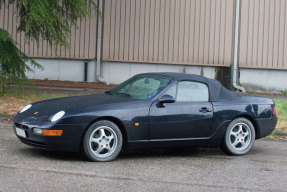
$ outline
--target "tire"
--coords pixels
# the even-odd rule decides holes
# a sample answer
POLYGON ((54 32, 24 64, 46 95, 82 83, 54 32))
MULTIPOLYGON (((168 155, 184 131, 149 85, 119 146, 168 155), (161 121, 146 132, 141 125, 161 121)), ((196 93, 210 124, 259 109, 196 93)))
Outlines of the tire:
POLYGON ((89 127, 84 136, 83 143, 83 151, 87 157, 90 161, 99 161, 103 162, 110 161, 114 160, 118 155, 120 152, 122 147, 123 139, 121 132, 118 126, 114 123, 110 121, 105 120, 101 120, 101 121, 96 122, 89 127))
POLYGON ((248 119, 244 118, 237 118, 232 121, 229 125, 225 133, 225 135, 223 141, 221 145, 221 149, 226 153, 230 155, 243 155, 249 152, 253 146, 255 141, 255 130, 253 125, 248 119))

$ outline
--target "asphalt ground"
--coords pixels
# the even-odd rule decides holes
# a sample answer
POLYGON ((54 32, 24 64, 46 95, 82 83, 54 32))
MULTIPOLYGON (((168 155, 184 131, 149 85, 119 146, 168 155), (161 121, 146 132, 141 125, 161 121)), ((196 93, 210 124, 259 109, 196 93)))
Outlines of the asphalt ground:
POLYGON ((155 150, 131 152, 122 153, 115 161, 104 163, 86 161, 82 155, 77 153, 56 153, 33 148, 23 144, 16 138, 10 124, 4 123, 0 123, 0 191, 95 191, 221 191, 287 191, 287 142, 281 141, 277 141, 257 140, 251 152, 244 156, 227 156, 218 149, 195 149, 191 148, 185 149, 155 150))

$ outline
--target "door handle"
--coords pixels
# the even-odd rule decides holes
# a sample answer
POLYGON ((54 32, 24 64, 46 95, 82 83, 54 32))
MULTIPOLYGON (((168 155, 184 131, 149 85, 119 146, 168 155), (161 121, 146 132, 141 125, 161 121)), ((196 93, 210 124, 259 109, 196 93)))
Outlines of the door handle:
POLYGON ((200 109, 199 108, 199 112, 205 113, 213 111, 209 108, 203 107, 200 109))

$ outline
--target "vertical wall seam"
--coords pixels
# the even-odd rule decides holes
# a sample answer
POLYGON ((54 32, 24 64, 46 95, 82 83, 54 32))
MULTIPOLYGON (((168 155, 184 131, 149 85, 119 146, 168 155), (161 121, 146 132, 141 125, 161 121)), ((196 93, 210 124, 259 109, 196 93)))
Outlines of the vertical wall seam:
POLYGON ((248 1, 248 7, 247 16, 248 14, 247 19, 248 19, 247 24, 247 32, 246 36, 247 34, 246 43, 246 47, 247 45, 246 50, 246 55, 245 66, 249 66, 248 61, 248 51, 249 47, 247 46, 249 46, 248 41, 249 43, 248 39, 249 41, 249 30, 250 18, 249 20, 250 14, 250 1, 248 1))
POLYGON ((278 68, 279 64, 279 58, 280 44, 280 36, 281 24, 280 26, 281 20, 281 0, 278 2, 280 2, 279 5, 279 24, 278 37, 277 35, 278 41, 278 45, 277 49, 278 47, 277 55, 277 59, 276 68, 278 68))
MULTIPOLYGON (((272 30, 273 30, 273 35, 272 40, 273 38, 272 47, 272 51, 271 55, 272 59, 271 60, 271 65, 273 69, 274 65, 274 54, 275 40, 275 26, 274 26, 272 30)), ((274 1, 274 5, 275 3, 274 8, 274 14, 273 17, 274 15, 273 24, 275 25, 276 13, 276 2, 279 0, 275 0, 277 1, 274 1)))
MULTIPOLYGON (((203 54, 202 63, 204 63, 204 58, 205 44, 205 33, 206 19, 206 11, 207 13, 206 8, 206 2, 207 4, 206 0, 204 0, 205 4, 204 2, 204 6, 203 6, 205 11, 203 21, 204 21, 203 26, 203 35, 202 33, 203 37, 202 47, 203 51, 202 56, 203 54)), ((200 57, 199 60, 200 62, 200 57)), ((200 54, 200 51, 199 52, 200 54)))
MULTIPOLYGON (((185 33, 186 27, 185 29, 186 15, 186 0, 185 0, 184 5, 184 14, 183 27, 184 25, 183 32, 183 37, 185 37, 185 33)), ((182 46, 183 54, 182 52, 182 57, 181 61, 184 63, 185 62, 184 59, 184 48, 185 42, 183 38, 182 46)), ((178 54, 179 56, 179 53, 178 54)))
POLYGON ((174 51, 175 47, 175 37, 176 39, 175 35, 177 34, 175 32, 176 28, 175 30, 176 23, 175 25, 176 21, 176 3, 177 5, 176 0, 173 0, 174 4, 174 13, 173 17, 174 21, 173 24, 174 22, 173 27, 174 25, 173 30, 173 38, 172 36, 173 45, 171 57, 172 57, 171 60, 172 61, 174 61, 175 55, 175 49, 174 51))
POLYGON ((122 48, 123 46, 123 50, 122 53, 123 51, 122 60, 124 60, 125 50, 125 42, 126 38, 125 40, 126 28, 126 24, 127 20, 126 22, 126 16, 127 12, 126 5, 127 4, 126 1, 128 0, 125 0, 124 2, 123 0, 125 9, 124 12, 125 12, 124 15, 124 21, 123 25, 121 25, 123 28, 124 33, 123 36, 123 42, 122 40, 123 44, 122 48))
MULTIPOLYGON (((136 49, 135 48, 134 43, 135 45, 135 33, 136 29, 135 31, 136 27, 136 8, 137 2, 138 1, 134 0, 135 7, 134 8, 135 11, 134 12, 135 15, 133 16, 135 17, 134 22, 134 28, 133 33, 134 35, 133 36, 134 38, 132 42, 134 42, 132 46, 132 50, 136 49)), ((134 56, 134 52, 133 50, 132 59, 133 60, 135 60, 134 56)))
MULTIPOLYGON (((270 0, 269 1, 269 6, 268 17, 269 15, 268 20, 268 32, 267 47, 267 53, 269 53, 269 34, 270 30, 269 32, 270 26, 270 8, 271 10, 270 5, 270 0)), ((269 59, 269 54, 267 54, 267 68, 269 65, 268 61, 269 59)))
POLYGON ((150 38, 151 24, 150 20, 151 18, 151 0, 149 2, 149 10, 148 8, 149 13, 148 16, 149 14, 148 21, 148 29, 147 34, 148 32, 147 38, 148 36, 147 43, 147 62, 149 59, 150 55, 149 48, 150 44, 150 40, 151 36, 150 38))
MULTIPOLYGON (((209 59, 210 49, 210 40, 211 28, 209 27, 208 42, 207 57, 208 57, 207 62, 208 64, 211 63, 209 59)), ((209 9, 210 7, 209 11, 210 13, 209 16, 209 20, 211 24, 211 10, 212 10, 211 6, 212 8, 211 3, 212 1, 213 0, 209 1, 210 3, 209 9)))
MULTIPOLYGON (((259 29, 260 25, 260 9, 258 12, 258 21, 257 19, 258 24, 258 28, 257 41, 257 50, 256 51, 257 53, 255 66, 257 67, 259 63, 258 61, 259 55, 259 49, 258 42, 259 44, 259 39, 260 27, 259 29)), ((262 1, 261 0, 257 1, 259 2, 259 8, 262 1)))
POLYGON ((159 21, 158 25, 159 23, 158 38, 158 48, 157 52, 158 54, 157 59, 154 60, 158 61, 161 59, 159 58, 160 52, 160 36, 161 32, 160 34, 161 30, 160 26, 161 20, 161 16, 162 6, 162 2, 163 1, 159 0, 159 21))
MULTIPOLYGON (((180 28, 181 24, 180 26, 181 22, 181 16, 180 18, 181 14, 181 10, 180 12, 181 6, 181 4, 183 0, 181 0, 179 3, 178 9, 179 7, 178 18, 178 23, 179 21, 178 26, 179 26, 178 31, 178 35, 177 39, 178 43, 177 48, 178 48, 177 53, 177 55, 174 53, 174 59, 176 59, 175 61, 179 61, 180 59, 179 53, 180 47, 179 49, 180 45, 180 28), (176 58, 175 58, 176 55, 178 57, 176 58)), ((175 17, 176 19, 176 16, 175 17)))
MULTIPOLYGON (((266 0, 264 0, 264 3, 263 8, 264 6, 263 11, 263 23, 262 32, 263 30, 262 39, 262 43, 263 41, 262 46, 262 57, 263 59, 264 51, 264 37, 265 33, 264 29, 265 25, 265 6, 266 0)), ((263 61, 262 59, 262 64, 260 65, 263 65, 263 61)))
POLYGON ((285 53, 284 55, 285 51, 285 43, 286 39, 285 41, 286 36, 285 38, 286 29, 285 31, 286 27, 286 10, 287 12, 286 6, 287 4, 285 0, 285 5, 284 20, 284 30, 283 35, 284 33, 283 38, 283 53, 282 57, 283 55, 282 64, 282 68, 284 68, 285 60, 285 53))
POLYGON ((253 0, 254 1, 253 4, 253 12, 252 17, 253 21, 252 32, 251 40, 252 38, 251 49, 251 56, 250 60, 251 60, 250 66, 251 66, 255 65, 253 63, 254 52, 253 54, 254 42, 253 44, 254 40, 253 42, 254 37, 255 25, 255 1, 253 0))
MULTIPOLYGON (((141 16, 141 12, 142 8, 141 10, 141 4, 139 0, 139 8, 140 6, 139 13, 139 22, 140 22, 141 16)), ((139 42, 137 46, 138 46, 138 54, 137 52, 138 56, 138 61, 139 59, 139 54, 140 46, 140 42, 139 42)), ((140 23, 139 25, 139 34, 138 32, 139 40, 140 40, 140 36, 141 32, 140 27, 140 23)))
POLYGON ((199 25, 198 29, 199 33, 197 34, 199 34, 198 39, 199 37, 197 51, 197 55, 198 61, 197 61, 199 64, 200 57, 199 59, 200 55, 199 52, 200 54, 200 35, 201 21, 200 23, 201 19, 201 7, 202 3, 201 5, 202 0, 199 0, 199 25))
POLYGON ((218 51, 218 62, 219 64, 220 56, 220 45, 221 37, 220 39, 221 35, 220 36, 221 32, 221 29, 222 25, 221 27, 222 21, 221 20, 221 16, 222 12, 221 14, 222 2, 224 0, 220 0, 220 9, 219 14, 220 12, 219 16, 220 20, 219 18, 220 21, 219 26, 219 36, 218 51))
MULTIPOLYGON (((79 49, 78 47, 79 54, 78 54, 80 58, 81 56, 81 37, 83 28, 82 27, 83 20, 81 18, 78 30, 79 32, 79 40, 78 45, 79 43, 79 49)), ((83 41, 85 41, 85 38, 83 38, 83 41)), ((76 54, 75 55, 76 57, 76 54)))
MULTIPOLYGON (((154 10, 153 15, 154 13, 154 17, 153 20, 154 18, 153 27, 153 39, 151 47, 153 48, 152 52, 150 53, 153 55, 150 56, 149 54, 149 58, 152 58, 152 61, 154 61, 154 54, 155 40, 155 30, 156 20, 155 22, 156 18, 156 1, 154 5, 154 10)), ((150 2, 150 8, 151 6, 152 2, 151 4, 150 2)))
MULTIPOLYGON (((189 15, 190 17, 188 35, 188 57, 187 58, 189 61, 192 60, 192 57, 190 57, 190 53, 191 55, 190 50, 190 44, 191 38, 194 38, 192 37, 191 37, 190 33, 191 33, 190 27, 191 29, 191 23, 194 18, 194 14, 195 14, 193 10, 192 14, 189 15), (191 15, 193 14, 193 16, 191 19, 191 15)), ((192 7, 191 9, 192 5, 192 0, 190 0, 190 10, 192 10, 192 7)))
POLYGON ((114 38, 114 42, 113 51, 114 49, 113 54, 113 59, 116 60, 115 56, 116 52, 115 54, 116 50, 115 48, 116 42, 116 36, 120 33, 117 33, 116 28, 116 24, 117 12, 117 8, 119 0, 114 1, 116 2, 115 7, 115 19, 114 17, 115 21, 114 28, 115 30, 113 34, 114 38))
POLYGON ((217 15, 216 6, 218 2, 216 2, 214 7, 215 11, 214 24, 215 22, 214 33, 213 37, 214 39, 213 52, 212 56, 213 54, 213 61, 211 62, 215 63, 215 50, 214 52, 215 45, 216 31, 216 21, 217 15))
POLYGON ((143 54, 142 52, 143 58, 142 57, 143 61, 145 61, 144 52, 145 52, 144 49, 145 45, 144 47, 145 37, 145 30, 146 26, 145 28, 146 22, 145 16, 146 10, 146 1, 144 1, 144 13, 143 17, 144 21, 143 28, 143 41, 142 45, 143 49, 143 54))
MULTIPOLYGON (((88 54, 88 58, 91 58, 90 52, 89 48, 90 50, 90 44, 91 40, 90 42, 91 36, 91 25, 92 21, 90 18, 89 23, 89 35, 88 39, 89 37, 88 44, 88 51, 89 49, 88 54)), ((96 56, 95 57, 96 59, 96 56)))
MULTIPOLYGON (((169 42, 166 44, 168 45, 167 52, 167 60, 168 62, 170 58, 169 53, 170 45, 169 47, 169 42)), ((168 24, 168 29, 171 29, 170 28, 170 19, 171 21, 170 17, 171 19, 171 14, 169 14, 169 22, 168 21, 169 26, 168 24)), ((169 13, 171 12, 171 0, 169 0, 170 4, 169 5, 169 13)), ((168 31, 168 36, 167 36, 169 40, 170 33, 170 30, 169 30, 168 31)))
MULTIPOLYGON (((131 4, 131 0, 130 0, 129 13, 129 22, 128 33, 129 31, 128 37, 132 36, 131 35, 130 33, 131 23, 131 13, 132 9, 131 11, 132 7, 131 4)), ((126 51, 127 51, 127 58, 129 59, 130 52, 129 54, 130 46, 130 39, 127 40, 128 44, 126 51)))
POLYGON ((225 50, 226 36, 226 31, 228 26, 227 25, 227 16, 226 18, 227 13, 226 9, 226 5, 225 3, 225 7, 224 20, 224 37, 223 42, 224 40, 223 47, 223 57, 222 60, 224 65, 226 63, 225 56, 225 50))

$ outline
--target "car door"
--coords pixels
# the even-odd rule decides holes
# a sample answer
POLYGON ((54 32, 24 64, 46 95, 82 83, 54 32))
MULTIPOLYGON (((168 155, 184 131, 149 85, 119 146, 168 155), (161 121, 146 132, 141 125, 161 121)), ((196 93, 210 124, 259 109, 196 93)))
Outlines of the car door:
POLYGON ((212 125, 213 117, 213 112, 212 105, 209 101, 209 92, 208 87, 205 83, 190 81, 180 81, 169 89, 164 95, 172 95, 175 99, 175 103, 165 103, 164 106, 160 106, 157 101, 152 104, 150 108, 149 127, 149 140, 168 139, 182 139, 207 137, 210 129, 212 125))

